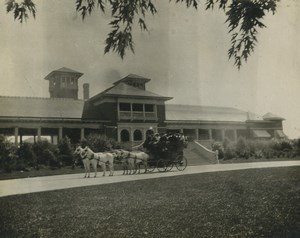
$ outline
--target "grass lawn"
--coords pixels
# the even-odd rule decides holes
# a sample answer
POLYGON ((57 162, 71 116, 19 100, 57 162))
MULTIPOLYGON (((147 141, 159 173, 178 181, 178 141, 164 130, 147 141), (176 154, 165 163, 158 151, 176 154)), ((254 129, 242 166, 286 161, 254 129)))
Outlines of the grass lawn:
POLYGON ((235 171, 208 173, 129 182, 45 192, 5 197, 0 198, 0 237, 157 237, 296 237, 300 237, 300 167, 255 169, 235 171))

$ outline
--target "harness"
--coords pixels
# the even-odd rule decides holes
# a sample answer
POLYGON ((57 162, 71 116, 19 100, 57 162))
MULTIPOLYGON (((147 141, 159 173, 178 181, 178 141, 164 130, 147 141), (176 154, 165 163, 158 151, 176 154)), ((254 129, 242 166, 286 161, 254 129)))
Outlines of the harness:
POLYGON ((94 157, 94 153, 92 153, 91 158, 90 156, 89 160, 93 160, 95 156, 94 157))

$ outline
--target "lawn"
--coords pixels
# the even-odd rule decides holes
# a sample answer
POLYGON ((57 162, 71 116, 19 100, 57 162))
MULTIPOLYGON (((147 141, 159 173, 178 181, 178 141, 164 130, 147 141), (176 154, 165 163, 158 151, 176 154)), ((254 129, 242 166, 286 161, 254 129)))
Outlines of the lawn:
POLYGON ((112 184, 13 196, 0 198, 0 237, 157 237, 296 237, 300 237, 300 167, 257 169, 199 174, 112 184))

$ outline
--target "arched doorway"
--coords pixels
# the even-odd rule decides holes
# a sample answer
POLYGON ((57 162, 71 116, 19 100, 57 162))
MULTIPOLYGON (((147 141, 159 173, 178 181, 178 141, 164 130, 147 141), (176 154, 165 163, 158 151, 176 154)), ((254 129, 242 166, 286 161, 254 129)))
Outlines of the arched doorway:
POLYGON ((130 139, 130 135, 128 130, 124 129, 123 129, 120 134, 121 136, 121 141, 124 142, 128 142, 130 139))
POLYGON ((133 137, 134 141, 141 141, 143 139, 142 132, 138 129, 137 128, 134 132, 133 136, 134 138, 133 137))

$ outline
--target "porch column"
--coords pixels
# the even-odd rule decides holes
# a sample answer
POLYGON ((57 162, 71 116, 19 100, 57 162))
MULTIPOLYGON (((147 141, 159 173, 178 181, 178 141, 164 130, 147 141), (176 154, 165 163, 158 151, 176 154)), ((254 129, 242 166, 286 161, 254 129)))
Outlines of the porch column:
POLYGON ((222 141, 224 141, 225 137, 225 130, 221 130, 222 136, 222 141))
POLYGON ((120 142, 121 142, 120 133, 120 128, 118 126, 117 131, 117 141, 120 142))
POLYGON ((131 122, 133 119, 133 108, 132 103, 130 103, 130 107, 131 115, 131 122))
POLYGON ((15 128, 14 129, 15 143, 15 145, 18 145, 18 140, 19 132, 18 134, 19 131, 17 127, 15 128))
POLYGON ((209 140, 212 140, 213 139, 212 134, 212 129, 210 129, 208 130, 209 134, 209 140))
POLYGON ((195 139, 198 140, 199 138, 199 132, 198 128, 196 129, 195 130, 195 139))
POLYGON ((41 139, 41 127, 38 127, 37 129, 37 133, 38 141, 42 140, 41 139))
POLYGON ((61 127, 59 127, 59 132, 58 141, 61 141, 63 138, 63 128, 61 127))
POLYGON ((237 130, 234 130, 234 141, 237 141, 238 137, 237 139, 237 130))
POLYGON ((133 129, 134 128, 130 127, 130 141, 133 142, 134 140, 133 129))
POLYGON ((84 128, 81 128, 80 139, 83 140, 85 136, 84 133, 84 128))
POLYGON ((143 128, 143 140, 147 139, 146 138, 146 128, 143 128))

